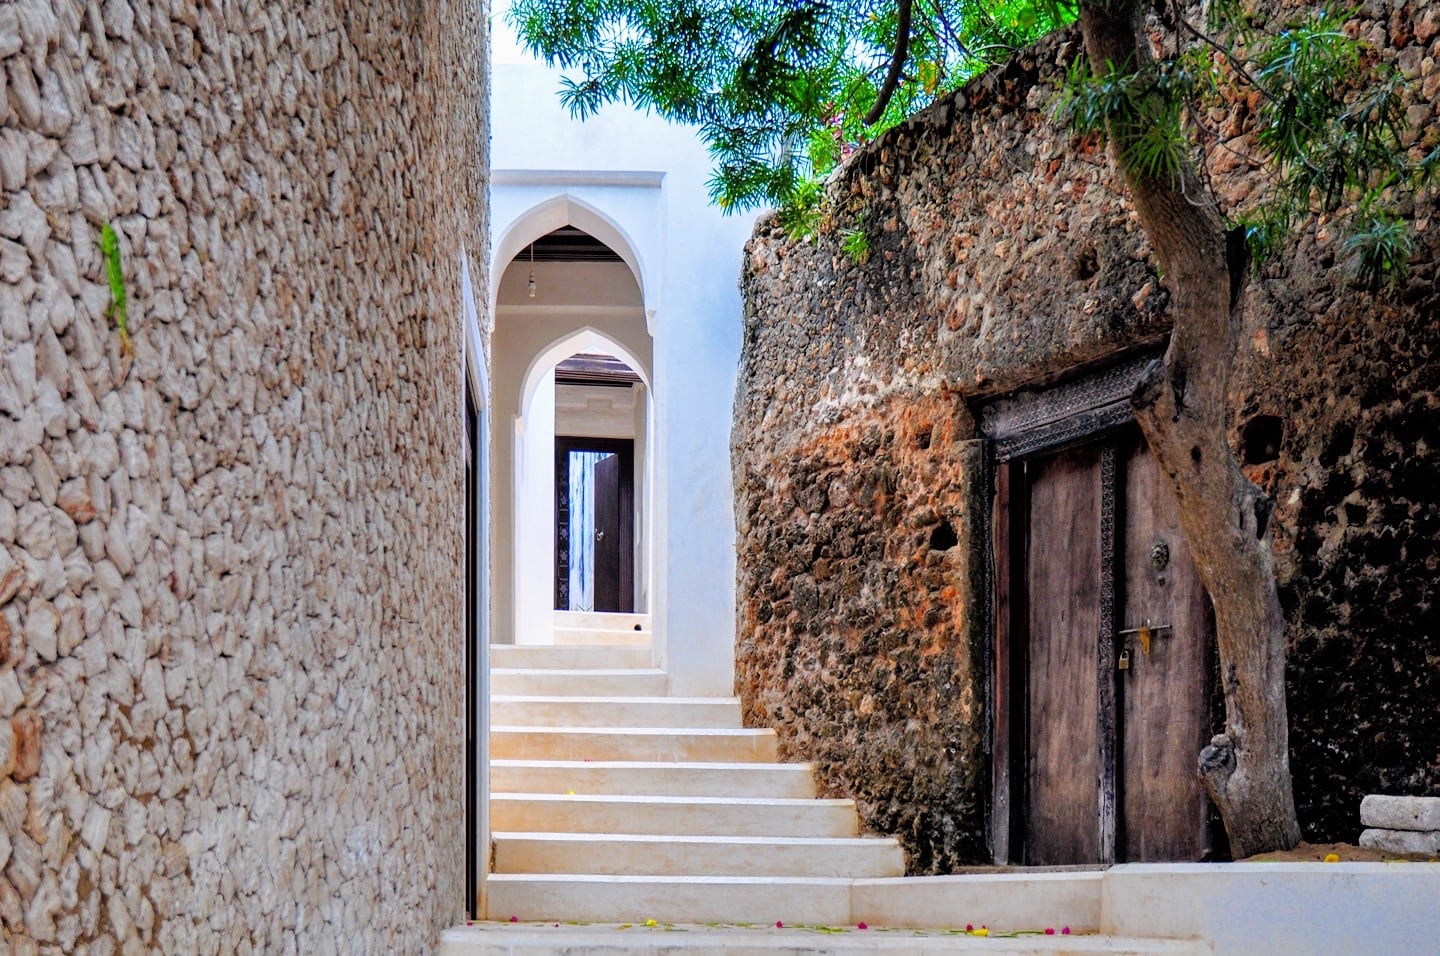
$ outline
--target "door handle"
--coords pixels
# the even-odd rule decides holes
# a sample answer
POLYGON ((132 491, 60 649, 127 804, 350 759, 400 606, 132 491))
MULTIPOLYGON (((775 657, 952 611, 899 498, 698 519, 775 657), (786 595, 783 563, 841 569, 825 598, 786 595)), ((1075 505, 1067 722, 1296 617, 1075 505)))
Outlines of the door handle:
POLYGON ((1147 656, 1150 652, 1151 638, 1158 635, 1159 631, 1173 631, 1172 624, 1159 624, 1151 625, 1148 620, 1143 624, 1137 627, 1122 629, 1117 631, 1117 636, 1122 637, 1133 634, 1138 636, 1142 652, 1147 656))
POLYGON ((605 535, 605 530, 598 530, 596 533, 596 542, 603 542, 605 535))

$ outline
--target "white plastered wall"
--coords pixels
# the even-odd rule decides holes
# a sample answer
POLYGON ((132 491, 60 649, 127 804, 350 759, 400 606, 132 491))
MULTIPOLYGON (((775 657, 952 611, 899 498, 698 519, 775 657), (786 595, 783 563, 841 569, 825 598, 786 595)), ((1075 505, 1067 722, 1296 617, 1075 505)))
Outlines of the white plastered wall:
MULTIPOLYGON (((643 301, 642 319, 652 338, 646 373, 652 411, 647 423, 647 482, 654 511, 648 524, 651 590, 657 660, 670 672, 673 693, 726 695, 732 691, 734 626, 734 522, 728 446, 742 310, 736 281, 753 216, 724 216, 707 201, 710 158, 693 131, 628 108, 611 105, 584 123, 573 120, 557 101, 558 74, 520 54, 497 16, 492 97, 492 274, 499 276, 531 240, 565 224, 575 225, 611 246, 634 275, 643 301)), ((494 501, 507 501, 509 436, 515 423, 502 408, 512 375, 503 308, 498 308, 494 360, 494 434, 508 436, 494 448, 494 501)), ((513 640, 518 621, 512 599, 516 577, 502 566, 512 544, 510 521, 498 508, 493 524, 495 639, 513 640)), ((537 263, 537 286, 545 276, 537 263)))

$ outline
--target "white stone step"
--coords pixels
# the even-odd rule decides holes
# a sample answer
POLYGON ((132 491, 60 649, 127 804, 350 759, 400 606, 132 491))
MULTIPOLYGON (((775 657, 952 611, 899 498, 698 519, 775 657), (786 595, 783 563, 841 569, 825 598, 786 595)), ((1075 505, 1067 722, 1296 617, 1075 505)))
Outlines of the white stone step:
POLYGON ((857 879, 851 891, 855 917, 879 925, 920 929, 935 925, 938 914, 963 914, 964 921, 1002 931, 1019 931, 1046 926, 1068 926, 1078 933, 1097 933, 1102 927, 1102 900, 1105 872, 1099 869, 1068 869, 1048 870, 1024 867, 946 876, 857 879))
POLYGON ((652 643, 652 634, 648 631, 635 631, 627 629, 575 628, 557 628, 553 632, 553 643, 558 646, 628 646, 649 648, 652 643))
POLYGON ((491 669, 491 695, 577 696, 662 697, 668 692, 668 677, 664 671, 657 668, 590 670, 547 668, 509 669, 491 669))
POLYGON ((569 873, 573 874, 816 877, 898 877, 904 874, 903 852, 896 840, 883 838, 756 837, 494 832, 495 873, 569 873))
POLYGON ((747 762, 775 763, 778 757, 777 737, 773 730, 766 729, 523 727, 497 725, 491 727, 490 750, 491 759, 504 758, 617 761, 747 762))
POLYGON ((497 725, 535 727, 570 727, 741 728, 740 702, 737 698, 597 697, 549 697, 502 695, 496 694, 491 697, 491 720, 497 725))
POLYGON ((542 645, 511 645, 493 644, 490 648, 490 661, 492 670, 507 669, 572 669, 595 670, 646 669, 653 667, 653 653, 649 647, 619 646, 564 646, 542 645))
POLYGON ((660 921, 725 922, 843 924, 849 921, 850 881, 846 879, 822 878, 695 877, 530 874, 494 874, 487 879, 489 915, 496 919, 629 922, 643 924, 648 918, 660 921))
POLYGON ((492 831, 640 834, 829 837, 855 837, 858 833, 858 817, 853 801, 829 799, 794 800, 790 799, 639 796, 619 795, 492 793, 489 806, 492 831))
POLYGON ((554 616, 554 627, 559 628, 617 630, 650 632, 652 628, 652 618, 650 614, 641 613, 564 611, 555 611, 554 616))
POLYGON ((609 794, 689 796, 748 796, 804 799, 816 796, 812 765, 808 764, 744 763, 700 763, 495 759, 490 762, 490 784, 493 792, 609 794))
POLYGON ((897 956, 942 956, 957 953, 981 953, 995 956, 1209 956, 1215 952, 1209 941, 1185 939, 1141 939, 1106 936, 975 936, 946 930, 897 930, 872 926, 863 931, 852 925, 803 925, 793 919, 778 929, 772 921, 724 925, 722 920, 707 924, 658 922, 652 927, 639 920, 628 923, 592 923, 577 926, 568 922, 508 923, 508 917, 492 911, 492 921, 454 927, 442 933, 438 956, 693 956, 841 956, 853 953, 879 953, 897 956))

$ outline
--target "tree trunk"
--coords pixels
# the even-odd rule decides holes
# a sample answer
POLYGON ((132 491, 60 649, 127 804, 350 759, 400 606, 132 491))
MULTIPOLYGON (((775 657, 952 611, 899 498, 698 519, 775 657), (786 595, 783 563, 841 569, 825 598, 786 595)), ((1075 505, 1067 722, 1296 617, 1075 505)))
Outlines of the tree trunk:
MULTIPOLYGON (((1171 297, 1173 329, 1165 358, 1149 371, 1134 397, 1135 414, 1150 448, 1177 495, 1183 529, 1199 572, 1214 604, 1226 727, 1199 756, 1199 772, 1224 821, 1234 858, 1295 846, 1300 838, 1288 761, 1288 728, 1284 676, 1285 646, 1269 530, 1270 501, 1242 474, 1227 443, 1228 384, 1240 337, 1223 222, 1214 200, 1186 158, 1176 176, 1151 176, 1129 167, 1120 159, 1138 128, 1112 122, 1109 137, 1112 159, 1129 186, 1141 224, 1158 256, 1171 297)), ((1109 62, 1133 72, 1151 61, 1149 42, 1139 22, 1142 6, 1135 0, 1102 0, 1083 4, 1079 21, 1092 68, 1099 73, 1109 62)))

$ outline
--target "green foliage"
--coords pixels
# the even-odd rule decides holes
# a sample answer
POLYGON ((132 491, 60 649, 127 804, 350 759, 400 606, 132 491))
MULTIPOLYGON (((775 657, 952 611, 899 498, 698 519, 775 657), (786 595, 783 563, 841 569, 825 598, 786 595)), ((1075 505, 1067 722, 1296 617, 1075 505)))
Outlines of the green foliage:
POLYGON ((780 209, 777 215, 777 221, 791 239, 799 241, 809 240, 819 234, 827 219, 823 181, 811 179, 800 182, 792 193, 790 201, 780 209))
POLYGON ((840 234, 842 251, 849 259, 858 264, 863 264, 868 261, 871 255, 871 249, 868 235, 863 227, 858 226, 842 230, 840 234))
POLYGON ((105 262, 108 285, 111 296, 111 303, 106 312, 107 317, 112 317, 116 320, 123 353, 133 352, 127 324, 127 296, 117 233, 111 225, 107 223, 102 226, 100 240, 100 249, 105 262))
POLYGON ((1393 289, 1405 275, 1407 262, 1413 251, 1413 238, 1408 224, 1384 210, 1367 205, 1356 211, 1352 231, 1343 244, 1343 250, 1354 255, 1356 277, 1373 291, 1384 287, 1393 289))
POLYGON ((1335 212, 1347 206, 1358 211, 1349 219, 1355 231, 1345 248, 1354 254, 1358 276, 1371 287, 1394 286, 1413 245, 1402 222, 1385 209, 1396 188, 1415 189, 1432 180, 1440 163, 1440 148, 1417 164, 1406 161, 1403 82, 1397 74, 1372 68, 1366 46, 1343 30, 1345 15, 1321 12, 1289 22, 1275 34, 1263 34, 1241 0, 1217 0, 1210 8, 1210 37, 1190 27, 1193 45, 1137 69, 1110 63, 1097 72, 1082 56, 1072 63, 1055 103, 1057 116, 1077 133, 1111 136, 1126 144, 1119 157, 1131 174, 1175 181, 1182 164, 1195 153, 1199 139, 1216 136, 1201 119, 1208 105, 1230 110, 1236 99, 1258 92, 1254 142, 1275 180, 1261 203, 1233 213, 1233 224, 1243 229, 1253 269, 1258 271, 1283 245, 1295 225, 1315 212, 1335 212))
POLYGON ((1235 218, 1234 225, 1242 228, 1252 274, 1258 275, 1266 262, 1281 249, 1289 233, 1288 216, 1275 206, 1271 205, 1247 214, 1241 214, 1235 218))
MULTIPOLYGON (((1409 161, 1405 150, 1404 85, 1400 76, 1387 68, 1371 67, 1366 46, 1343 30, 1346 15, 1321 12, 1310 18, 1291 21, 1274 36, 1258 37, 1244 31, 1235 34, 1252 49, 1253 82, 1263 95, 1258 116, 1256 141, 1278 178, 1272 199, 1258 210, 1272 233, 1283 234, 1314 211, 1333 212, 1349 206, 1351 233, 1343 248, 1353 254, 1357 278, 1371 288, 1392 287, 1405 273, 1405 263, 1413 248, 1408 229, 1391 208, 1397 190, 1419 189, 1433 173, 1430 156, 1416 164, 1409 161)), ((1250 252, 1258 263, 1279 244, 1270 235, 1250 244, 1250 252)))
POLYGON ((1057 118, 1080 134, 1117 135, 1126 145, 1120 159, 1136 175, 1176 182, 1187 154, 1193 148, 1181 123, 1186 102, 1196 94, 1194 75, 1183 62, 1157 61, 1137 71, 1125 64, 1108 63, 1103 71, 1093 73, 1085 57, 1077 57, 1070 65, 1055 106, 1057 118))
MULTIPOLYGON (((879 122, 867 126, 863 118, 876 103, 896 39, 898 16, 894 0, 570 0, 516 0, 508 15, 530 51, 566 71, 560 98, 575 115, 586 118, 610 102, 624 102, 700 127, 716 166, 709 184, 710 198, 727 211, 769 205, 813 207, 805 185, 824 177, 857 147, 1076 15, 1072 0, 915 0, 906 69, 879 122)), ((814 231, 803 208, 791 220, 801 233, 814 231)))
MULTIPOLYGON (((711 199, 727 211, 776 204, 781 226, 803 240, 833 228, 821 182, 856 148, 1027 44, 1076 18, 1079 0, 913 0, 912 23, 901 81, 874 125, 863 122, 883 91, 898 33, 897 0, 516 0, 508 16, 531 51, 566 70, 561 99, 581 118, 619 100, 699 127, 716 164, 708 186, 711 199)), ((1343 28, 1351 12, 1318 10, 1269 31, 1251 0, 1211 0, 1205 29, 1178 20, 1179 39, 1152 62, 1105 64, 1099 70, 1077 57, 1057 98, 1057 114, 1078 132, 1116 138, 1126 173, 1176 185, 1206 140, 1229 145, 1206 121, 1213 110, 1228 116, 1240 100, 1252 98, 1255 160, 1273 172, 1273 187, 1259 191, 1264 202, 1229 212, 1245 233, 1256 268, 1279 249, 1295 226, 1318 212, 1345 212, 1356 233, 1348 247, 1366 283, 1394 284, 1412 244, 1393 211, 1397 196, 1432 182, 1440 168, 1440 148, 1416 163, 1405 157, 1404 81, 1373 67, 1374 55, 1343 28)), ((841 233, 848 255, 868 254, 864 232, 841 233)))

